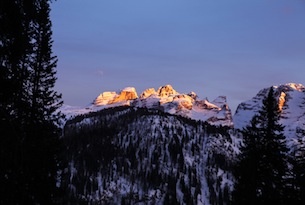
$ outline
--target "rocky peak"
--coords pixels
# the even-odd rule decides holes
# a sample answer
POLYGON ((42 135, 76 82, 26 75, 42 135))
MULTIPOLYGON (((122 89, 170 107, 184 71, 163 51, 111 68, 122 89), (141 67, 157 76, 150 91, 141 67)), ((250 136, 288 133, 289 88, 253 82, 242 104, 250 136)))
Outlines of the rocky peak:
POLYGON ((305 92, 305 87, 301 84, 291 83, 287 83, 287 84, 276 86, 272 86, 276 89, 280 91, 291 91, 295 90, 301 92, 305 92))
POLYGON ((227 100, 226 96, 221 96, 217 97, 215 100, 214 99, 212 103, 219 107, 219 108, 223 108, 225 106, 229 106, 227 104, 227 100))
POLYGON ((138 98, 137 92, 136 91, 134 87, 126 87, 118 93, 114 92, 104 92, 98 96, 95 100, 93 104, 97 106, 108 105, 126 101, 133 100, 137 98, 138 98))
POLYGON ((222 96, 211 102, 207 100, 200 100, 194 92, 187 94, 180 94, 170 85, 166 85, 158 88, 157 92, 154 88, 147 89, 140 95, 140 99, 137 94, 136 89, 132 87, 128 87, 118 92, 103 92, 94 100, 93 105, 80 110, 84 113, 93 112, 103 109, 116 106, 124 106, 141 107, 151 109, 157 109, 168 113, 180 115, 185 117, 208 122, 214 125, 223 125, 232 126, 231 112, 226 103, 226 97, 222 96))
MULTIPOLYGON (((285 136, 293 138, 300 133, 305 132, 305 95, 305 88, 302 84, 289 83, 283 85, 273 86, 274 90, 274 96, 278 101, 278 106, 281 112, 280 115, 280 123, 285 126, 285 136)), ((235 128, 241 129, 248 125, 250 121, 256 113, 260 110, 262 106, 262 102, 267 96, 269 88, 265 88, 258 92, 258 94, 250 100, 243 102, 239 105, 233 118, 235 128)))
POLYGON ((110 92, 106 91, 108 92, 104 92, 99 95, 94 101, 93 104, 97 106, 100 106, 109 104, 110 101, 114 99, 117 95, 117 93, 115 92, 110 92))
POLYGON ((144 99, 149 97, 154 94, 156 94, 156 92, 154 88, 148 88, 150 89, 146 89, 140 96, 141 99, 144 99))
POLYGON ((176 90, 175 91, 171 85, 164 85, 166 86, 161 86, 158 90, 157 92, 160 97, 167 97, 171 95, 175 95, 179 94, 176 90))
POLYGON ((195 100, 196 100, 198 96, 197 95, 196 93, 192 91, 193 92, 191 92, 187 95, 189 96, 195 100))
POLYGON ((126 87, 128 88, 124 88, 113 100, 108 103, 111 104, 112 104, 124 101, 133 100, 137 98, 138 98, 137 92, 136 91, 134 87, 126 87))

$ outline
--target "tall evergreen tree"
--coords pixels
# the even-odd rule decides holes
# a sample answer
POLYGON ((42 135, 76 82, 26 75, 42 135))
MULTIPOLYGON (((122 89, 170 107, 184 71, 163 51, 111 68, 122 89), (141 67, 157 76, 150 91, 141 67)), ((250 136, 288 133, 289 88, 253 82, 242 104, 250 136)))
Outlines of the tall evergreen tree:
POLYGON ((241 149, 241 154, 235 172, 236 181, 235 190, 233 194, 233 198, 234 204, 284 204, 285 194, 284 194, 286 183, 285 178, 288 170, 287 163, 287 154, 288 150, 286 146, 285 137, 283 134, 284 127, 279 124, 279 115, 280 113, 277 101, 274 97, 274 93, 273 88, 270 88, 268 95, 263 101, 263 105, 261 110, 251 121, 250 125, 245 128, 242 132, 244 137, 244 145, 241 149))
POLYGON ((58 123, 62 116, 55 112, 61 105, 60 95, 53 90, 56 79, 55 75, 56 57, 52 55, 51 22, 49 16, 49 1, 45 0, 18 0, 14 1, 8 0, 1 1, 0 16, 1 25, 0 44, 0 72, 1 76, 0 83, 0 130, 1 134, 0 141, 0 159, 1 163, 0 176, 0 204, 50 204, 55 203, 57 189, 56 184, 57 172, 59 168, 59 152, 60 144, 58 123))

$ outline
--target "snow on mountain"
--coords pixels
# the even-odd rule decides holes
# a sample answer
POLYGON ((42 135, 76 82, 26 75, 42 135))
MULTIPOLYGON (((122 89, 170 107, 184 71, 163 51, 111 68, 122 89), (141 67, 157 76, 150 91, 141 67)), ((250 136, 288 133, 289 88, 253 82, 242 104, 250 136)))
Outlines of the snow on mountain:
POLYGON ((106 108, 120 106, 128 106, 152 109, 157 109, 171 114, 175 114, 197 120, 206 121, 213 125, 220 125, 233 126, 231 111, 227 104, 226 97, 222 96, 216 98, 212 103, 207 100, 199 100, 194 92, 187 94, 180 94, 170 85, 166 85, 158 88, 157 92, 153 87, 146 90, 138 97, 138 95, 135 88, 131 87, 125 88, 119 92, 104 92, 99 95, 90 106, 78 109, 74 107, 69 108, 69 106, 67 106, 61 111, 69 116, 80 114, 97 111, 106 108))
MULTIPOLYGON (((305 88, 302 84, 289 83, 283 85, 273 86, 275 92, 275 96, 278 100, 279 107, 281 111, 280 118, 280 123, 285 126, 285 135, 290 139, 288 143, 293 143, 296 139, 305 135, 305 88)), ((267 95, 269 88, 265 88, 260 91, 257 95, 250 100, 244 102, 239 105, 233 118, 234 126, 235 128, 240 129, 248 125, 253 116, 261 109, 263 100, 267 95)))
MULTIPOLYGON (((146 90, 138 97, 135 89, 130 87, 117 92, 105 92, 98 96, 91 105, 83 108, 64 106, 62 110, 72 116, 79 115, 67 122, 64 131, 64 138, 69 165, 65 170, 62 182, 68 189, 75 204, 142 204, 229 204, 234 184, 234 179, 232 172, 236 157, 240 153, 239 149, 242 143, 242 135, 234 128, 241 129, 246 126, 262 106, 263 99, 267 96, 269 88, 262 89, 255 97, 239 105, 233 119, 225 96, 221 96, 210 102, 206 99, 200 100, 194 92, 187 94, 181 94, 174 90, 169 84, 156 90, 152 88, 146 90), (230 127, 218 127, 213 125, 230 125, 230 127)), ((285 133, 290 148, 301 139, 305 144, 305 89, 304 85, 291 83, 286 85, 273 86, 281 113, 280 121, 285 127, 285 133)))
MULTIPOLYGON (((225 96, 220 96, 210 103, 207 99, 199 99, 196 93, 192 92, 188 94, 181 94, 174 89, 171 85, 165 85, 157 89, 151 88, 144 91, 139 97, 134 87, 127 87, 118 92, 102 92, 90 105, 83 107, 76 107, 65 105, 60 109, 69 119, 74 116, 98 111, 107 108, 121 106, 128 106, 160 110, 172 114, 178 115, 197 120, 205 121, 213 125, 222 125, 234 127, 237 129, 241 129, 247 125, 255 114, 259 111, 262 105, 262 101, 266 96, 269 88, 262 89, 257 95, 250 100, 244 102, 239 105, 233 118, 225 96)), ((286 136, 293 138, 304 135, 305 131, 304 125, 305 123, 305 88, 302 84, 289 83, 284 85, 274 86, 275 92, 275 97, 278 99, 279 107, 281 111, 281 122, 285 127, 285 132, 286 136)))
POLYGON ((89 111, 89 109, 85 107, 73 106, 67 105, 63 105, 60 109, 61 112, 65 114, 66 119, 70 119, 78 115, 82 115, 88 113, 89 111))
POLYGON ((65 175, 62 182, 67 187, 71 196, 72 204, 202 204, 208 205, 213 204, 228 204, 234 181, 231 171, 234 160, 239 151, 240 138, 228 127, 216 127, 200 121, 196 121, 153 109, 123 106, 102 110, 77 117, 67 122, 64 133, 65 133, 64 141, 66 145, 67 160, 70 164, 65 170, 65 175))

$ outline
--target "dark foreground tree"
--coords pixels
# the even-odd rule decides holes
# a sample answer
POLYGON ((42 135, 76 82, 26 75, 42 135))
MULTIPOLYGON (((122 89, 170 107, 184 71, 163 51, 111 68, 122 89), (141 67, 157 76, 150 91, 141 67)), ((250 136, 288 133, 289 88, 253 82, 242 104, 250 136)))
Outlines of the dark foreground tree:
POLYGON ((235 172, 236 181, 235 190, 233 194, 233 204, 284 204, 286 196, 285 196, 287 169, 287 154, 288 150, 285 141, 285 137, 283 134, 283 127, 279 123, 279 111, 278 104, 274 96, 273 88, 270 88, 268 95, 263 101, 263 105, 261 111, 251 121, 250 125, 245 128, 242 132, 244 137, 244 145, 241 149, 240 157, 235 172))
POLYGON ((1 165, 0 174, 0 204, 52 204, 58 202, 58 194, 59 190, 56 186, 57 177, 60 163, 59 156, 60 142, 59 137, 60 131, 58 124, 62 114, 55 112, 62 104, 60 95, 53 90, 56 79, 55 74, 56 58, 52 53, 51 24, 49 16, 49 1, 45 0, 5 0, 1 1, 0 12, 1 29, 0 38, 0 119, 0 161, 1 165))
POLYGON ((305 152, 304 133, 301 133, 297 142, 292 148, 292 150, 290 160, 292 166, 291 167, 289 181, 289 186, 287 190, 287 191, 289 195, 290 196, 288 200, 289 204, 295 205, 299 205, 304 204, 305 198, 305 152))

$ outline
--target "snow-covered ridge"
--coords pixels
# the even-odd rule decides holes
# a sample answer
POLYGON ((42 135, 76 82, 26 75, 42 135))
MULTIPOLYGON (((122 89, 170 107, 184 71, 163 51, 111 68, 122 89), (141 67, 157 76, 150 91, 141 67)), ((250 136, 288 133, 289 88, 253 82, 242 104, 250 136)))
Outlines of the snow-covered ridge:
POLYGON ((175 114, 197 120, 206 121, 214 125, 220 125, 233 126, 232 116, 225 96, 221 96, 210 102, 206 99, 200 100, 194 91, 187 94, 181 94, 174 89, 171 85, 165 85, 160 87, 156 90, 153 88, 146 89, 139 97, 134 87, 127 87, 118 92, 103 92, 95 99, 91 105, 78 109, 74 107, 65 106, 61 111, 70 117, 76 116, 75 115, 88 113, 111 107, 120 106, 126 106, 139 107, 151 109, 157 109, 168 113, 175 114))
POLYGON ((215 200, 215 204, 222 202, 225 195, 230 195, 233 189, 234 181, 228 165, 233 162, 239 152, 240 137, 232 132, 230 128, 224 127, 218 130, 201 122, 187 119, 173 115, 163 114, 159 111, 128 107, 119 107, 112 109, 104 110, 96 114, 82 116, 75 120, 70 121, 65 128, 67 149, 69 166, 67 170, 68 179, 63 182, 68 187, 72 197, 87 204, 122 204, 123 198, 129 199, 128 204, 200 204, 211 205, 210 196, 215 194, 223 196, 215 200), (172 192, 174 197, 174 203, 168 197, 172 192), (84 161, 84 156, 90 156, 90 160, 84 161))
MULTIPOLYGON (((211 102, 206 99, 201 99, 193 92, 186 94, 179 93, 170 85, 165 85, 157 89, 153 88, 146 89, 142 94, 138 95, 134 87, 128 87, 116 92, 102 92, 90 105, 83 107, 77 107, 65 106, 60 110, 67 115, 68 119, 74 116, 81 114, 98 111, 107 108, 121 106, 126 106, 139 107, 151 109, 157 109, 169 113, 184 116, 189 118, 208 122, 214 125, 220 125, 233 126, 238 129, 241 129, 247 125, 255 114, 261 109, 262 101, 266 96, 269 88, 265 88, 259 91, 258 94, 248 101, 243 102, 239 105, 233 118, 225 96, 220 96, 211 102)), ((285 135, 294 139, 299 135, 305 136, 305 87, 301 84, 289 83, 284 85, 273 86, 275 93, 275 97, 278 99, 279 107, 281 111, 281 122, 285 127, 285 135)))
MULTIPOLYGON (((291 144, 295 142, 297 138, 301 138, 305 136, 305 88, 302 84, 289 83, 284 85, 274 86, 273 85, 275 98, 278 99, 278 104, 281 111, 280 118, 280 123, 285 126, 285 136, 287 136, 291 144)), ((258 92, 258 94, 250 100, 244 102, 239 105, 233 118, 235 128, 241 129, 248 125, 253 116, 261 109, 263 100, 267 95, 269 88, 265 88, 258 92)))

